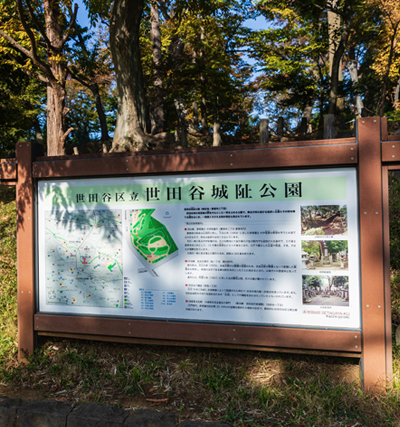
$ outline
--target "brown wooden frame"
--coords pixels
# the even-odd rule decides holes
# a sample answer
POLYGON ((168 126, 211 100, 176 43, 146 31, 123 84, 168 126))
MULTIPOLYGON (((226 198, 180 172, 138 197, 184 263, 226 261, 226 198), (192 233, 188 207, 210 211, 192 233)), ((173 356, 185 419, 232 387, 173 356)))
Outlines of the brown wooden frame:
POLYGON ((0 169, 2 183, 13 183, 17 178, 17 203, 19 356, 34 352, 36 334, 82 338, 103 339, 108 341, 137 342, 241 348, 345 355, 361 358, 364 390, 375 389, 385 385, 392 372, 391 344, 389 253, 387 173, 392 168, 400 167, 400 142, 387 135, 386 121, 375 118, 358 119, 357 138, 211 148, 185 149, 169 151, 106 154, 34 158, 33 143, 18 143, 16 161, 1 162, 0 169), (362 331, 294 328, 206 323, 143 320, 122 318, 42 314, 36 312, 35 302, 34 213, 35 182, 40 179, 82 177, 135 176, 220 171, 271 170, 275 169, 340 167, 345 166, 358 167, 359 201, 362 331))

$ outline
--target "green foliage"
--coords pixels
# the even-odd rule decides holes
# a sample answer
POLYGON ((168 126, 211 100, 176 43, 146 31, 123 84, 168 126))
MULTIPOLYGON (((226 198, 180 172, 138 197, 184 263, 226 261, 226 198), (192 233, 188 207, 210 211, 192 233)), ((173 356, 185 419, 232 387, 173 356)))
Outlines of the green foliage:
POLYGON ((17 344, 17 296, 16 289, 17 285, 16 268, 16 228, 15 205, 15 188, 0 187, 0 215, 1 219, 0 228, 0 269, 1 273, 0 278, 0 367, 3 367, 10 363, 15 357, 17 344))
POLYGON ((325 233, 323 229, 321 228, 312 228, 308 230, 303 234, 306 235, 324 235, 325 233))
POLYGON ((400 178, 395 172, 390 172, 389 177, 389 206, 390 228, 390 256, 391 268, 395 270, 400 270, 400 178))
POLYGON ((320 243, 317 241, 310 240, 308 241, 302 241, 302 250, 306 251, 310 256, 313 252, 315 254, 313 255, 319 256, 320 248, 320 243))
MULTIPOLYGON (((253 87, 250 81, 252 69, 243 61, 241 51, 244 41, 244 36, 248 31, 244 26, 244 21, 251 13, 244 2, 226 0, 219 2, 209 2, 203 5, 195 3, 175 2, 167 3, 168 9, 161 9, 162 62, 160 69, 163 76, 164 111, 168 130, 173 131, 178 124, 178 117, 175 106, 176 100, 180 100, 185 108, 185 119, 190 125, 195 121, 193 103, 197 103, 199 110, 203 98, 207 105, 207 123, 212 126, 213 121, 219 121, 225 138, 232 137, 243 138, 253 131, 249 124, 254 102, 253 87)), ((154 68, 149 31, 149 22, 145 20, 142 26, 141 40, 143 67, 150 104, 155 103, 158 95, 153 89, 153 76, 154 68)), ((202 131, 209 132, 208 128, 202 131)))
POLYGON ((4 57, 0 57, 0 71, 1 75, 0 82, 0 155, 2 158, 12 156, 16 143, 21 140, 30 140, 35 139, 35 135, 33 131, 34 126, 38 121, 39 115, 43 115, 43 107, 44 87, 31 79, 21 71, 16 69, 9 64, 3 61, 4 57))
POLYGON ((343 251, 347 251, 348 249, 348 244, 347 240, 338 240, 332 241, 334 240, 329 240, 324 242, 328 249, 329 254, 335 254, 343 251))

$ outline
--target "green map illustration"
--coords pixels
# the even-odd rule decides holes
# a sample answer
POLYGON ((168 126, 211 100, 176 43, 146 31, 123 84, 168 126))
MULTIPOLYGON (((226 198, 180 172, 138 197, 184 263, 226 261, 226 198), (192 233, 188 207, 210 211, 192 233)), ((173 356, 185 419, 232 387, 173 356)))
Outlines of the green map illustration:
POLYGON ((160 222, 152 216, 155 209, 141 209, 130 211, 130 240, 133 246, 139 255, 139 259, 146 265, 150 264, 154 267, 162 261, 165 261, 169 257, 174 256, 178 254, 178 248, 165 225, 160 222))

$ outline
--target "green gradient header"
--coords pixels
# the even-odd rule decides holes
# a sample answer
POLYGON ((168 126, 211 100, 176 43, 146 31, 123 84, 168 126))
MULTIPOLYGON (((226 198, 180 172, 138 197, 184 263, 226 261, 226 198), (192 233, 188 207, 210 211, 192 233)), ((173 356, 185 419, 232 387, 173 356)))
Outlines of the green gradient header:
POLYGON ((113 205, 142 205, 147 203, 156 204, 181 204, 245 202, 271 202, 294 201, 343 200, 347 197, 345 176, 337 177, 330 177, 266 179, 257 179, 201 181, 201 179, 179 178, 175 180, 167 177, 164 183, 159 178, 153 183, 142 183, 139 178, 137 185, 133 179, 131 184, 98 185, 99 181, 95 179, 86 181, 92 181, 93 185, 81 186, 53 185, 46 189, 45 204, 47 208, 70 207, 89 207, 113 205))

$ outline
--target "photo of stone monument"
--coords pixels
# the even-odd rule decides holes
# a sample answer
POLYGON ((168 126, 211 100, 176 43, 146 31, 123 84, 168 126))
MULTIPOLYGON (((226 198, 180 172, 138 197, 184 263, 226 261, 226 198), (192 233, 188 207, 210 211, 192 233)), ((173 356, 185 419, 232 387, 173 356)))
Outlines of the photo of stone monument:
POLYGON ((348 235, 347 212, 347 206, 333 205, 309 205, 305 206, 301 206, 301 235, 348 235))
POLYGON ((348 240, 302 240, 301 246, 302 252, 301 251, 302 270, 348 270, 349 266, 348 255, 348 240))
POLYGON ((325 305, 334 306, 349 306, 349 277, 344 275, 337 276, 319 275, 302 275, 302 297, 303 305, 309 304, 312 305, 327 306, 325 305))

